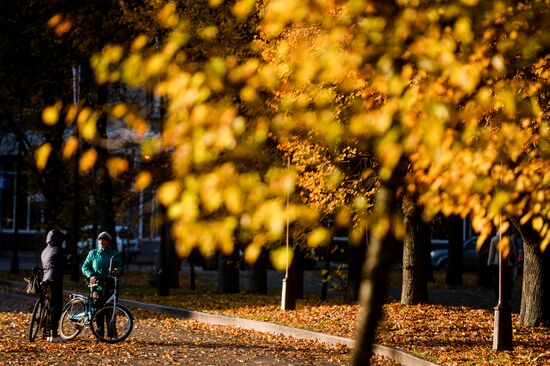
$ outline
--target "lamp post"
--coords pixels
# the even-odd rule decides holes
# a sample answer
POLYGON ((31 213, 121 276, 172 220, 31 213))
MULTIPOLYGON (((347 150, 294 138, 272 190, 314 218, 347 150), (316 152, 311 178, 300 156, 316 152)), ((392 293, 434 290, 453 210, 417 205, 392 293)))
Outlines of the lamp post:
POLYGON ((498 279, 499 283, 498 290, 498 303, 495 308, 493 342, 493 350, 498 351, 509 350, 513 350, 512 339, 512 327, 511 312, 508 295, 504 296, 504 291, 508 294, 510 290, 510 282, 506 276, 509 276, 508 270, 508 258, 504 258, 501 246, 502 238, 501 232, 499 230, 499 243, 498 247, 499 257, 499 272, 498 279))
MULTIPOLYGON (((287 212, 286 215, 286 261, 285 276, 282 281, 281 310, 294 310, 296 301, 295 296, 294 288, 294 284, 289 275, 289 266, 290 268, 289 259, 289 212, 288 214, 289 200, 290 192, 287 192, 286 203, 287 212)), ((287 161, 287 169, 290 169, 290 154, 287 161)))

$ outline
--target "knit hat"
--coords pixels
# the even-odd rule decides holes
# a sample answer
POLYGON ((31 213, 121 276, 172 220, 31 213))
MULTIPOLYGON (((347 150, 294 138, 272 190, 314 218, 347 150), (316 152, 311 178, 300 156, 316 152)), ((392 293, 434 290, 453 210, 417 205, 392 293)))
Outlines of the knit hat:
POLYGON ((65 238, 65 234, 58 230, 52 230, 48 232, 46 240, 46 244, 50 244, 54 246, 58 246, 62 244, 64 242, 65 238))
POLYGON ((109 233, 105 231, 102 231, 98 236, 98 240, 100 239, 108 241, 110 244, 112 241, 111 237, 109 233))

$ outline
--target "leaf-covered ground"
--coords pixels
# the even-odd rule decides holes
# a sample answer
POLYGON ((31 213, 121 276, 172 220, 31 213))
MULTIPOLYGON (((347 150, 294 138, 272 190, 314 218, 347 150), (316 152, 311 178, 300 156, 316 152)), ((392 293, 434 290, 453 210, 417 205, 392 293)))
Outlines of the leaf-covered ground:
MULTIPOLYGON (((281 365, 289 366, 312 365, 349 365, 350 351, 347 347, 330 345, 271 334, 249 331, 234 327, 215 326, 192 320, 180 319, 139 310, 133 310, 136 320, 134 330, 128 339, 122 343, 111 345, 98 342, 87 329, 74 340, 58 343, 48 343, 41 339, 31 342, 26 339, 29 317, 28 309, 32 303, 32 298, 17 294, 0 291, 0 365, 49 365, 60 364, 83 365, 262 365, 270 366, 281 365)), ((377 366, 393 366, 396 364, 389 359, 375 357, 372 363, 377 366)))
MULTIPOLYGON (((488 308, 484 309, 462 306, 428 305, 406 306, 391 301, 384 308, 384 319, 379 328, 378 343, 409 351, 442 365, 550 365, 550 329, 542 327, 535 328, 521 327, 518 322, 517 314, 513 314, 513 326, 514 350, 510 352, 501 352, 497 353, 492 350, 493 325, 493 311, 488 308)), ((266 321, 353 338, 356 333, 356 322, 359 311, 359 305, 332 298, 322 303, 315 295, 297 301, 296 311, 280 311, 280 298, 279 294, 261 295, 244 294, 220 295, 210 291, 200 291, 192 293, 184 288, 170 291, 171 296, 159 297, 154 295, 155 290, 148 285, 148 276, 142 273, 129 273, 124 277, 123 297, 130 298, 141 301, 174 306, 205 312, 266 321)), ((337 362, 348 363, 350 358, 350 350, 339 349, 342 354, 337 362)), ((463 296, 467 290, 449 291, 450 296, 463 296)), ((387 360, 377 360, 375 364, 387 363, 387 360)))
MULTIPOLYGON (((532 328, 519 326, 518 314, 513 314, 513 328, 514 350, 510 352, 493 352, 492 347, 494 316, 492 308, 480 309, 475 307, 434 305, 405 306, 395 302, 390 302, 384 306, 384 320, 379 327, 378 343, 408 351, 437 363, 444 365, 550 365, 550 329, 543 327, 532 328)), ((127 294, 141 301, 158 303, 206 312, 266 321, 352 338, 356 335, 356 324, 359 308, 357 304, 334 299, 323 302, 316 296, 311 296, 298 300, 295 311, 280 311, 280 298, 279 294, 265 295, 237 294, 233 295, 220 295, 213 293, 203 293, 191 295, 181 294, 160 298, 154 295, 138 296, 127 294)), ((456 288, 446 291, 446 296, 463 297, 473 292, 474 302, 479 297, 488 293, 472 287, 456 288)), ((137 278, 131 282, 140 282, 137 278)), ((475 282, 469 278, 466 282, 475 282)), ((439 287, 439 281, 433 287, 439 287)))

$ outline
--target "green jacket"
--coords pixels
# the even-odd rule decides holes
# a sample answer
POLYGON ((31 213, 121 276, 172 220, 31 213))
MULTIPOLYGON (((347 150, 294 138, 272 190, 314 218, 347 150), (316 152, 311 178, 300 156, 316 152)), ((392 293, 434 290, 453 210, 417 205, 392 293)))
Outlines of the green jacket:
POLYGON ((94 249, 89 252, 82 266, 82 273, 87 278, 94 276, 98 278, 100 284, 103 284, 108 275, 109 266, 111 258, 113 258, 112 265, 112 269, 116 268, 120 275, 124 270, 122 258, 119 252, 111 248, 108 248, 104 250, 94 249))

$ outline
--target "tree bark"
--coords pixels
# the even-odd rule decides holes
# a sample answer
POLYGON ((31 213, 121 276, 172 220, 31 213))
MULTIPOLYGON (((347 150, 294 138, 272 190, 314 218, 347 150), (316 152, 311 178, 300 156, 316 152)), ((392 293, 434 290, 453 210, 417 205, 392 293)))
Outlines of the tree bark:
POLYGON ((166 222, 166 208, 163 206, 160 207, 163 222, 161 226, 160 238, 159 259, 159 268, 156 281, 158 281, 157 286, 157 295, 162 296, 169 296, 168 273, 168 236, 168 226, 166 222))
POLYGON ((543 285, 544 263, 542 254, 536 244, 524 242, 524 261, 523 282, 520 315, 520 324, 528 326, 538 326, 543 320, 543 285))
MULTIPOLYGON (((180 257, 178 256, 173 238, 168 233, 167 238, 167 245, 168 243, 167 251, 168 255, 167 266, 168 264, 167 273, 167 280, 169 288, 179 288, 180 286, 179 275, 182 261, 180 257)), ((170 233, 171 222, 167 222, 167 232, 170 233)))
POLYGON ((268 287, 267 284, 267 273, 268 255, 266 249, 262 248, 261 252, 255 263, 250 266, 250 274, 249 289, 250 293, 267 294, 268 287))
POLYGON ((425 252, 429 249, 429 244, 427 235, 429 228, 427 224, 422 221, 421 214, 421 210, 410 197, 403 200, 403 214, 406 233, 405 235, 403 255, 403 277, 402 286, 401 303, 409 305, 424 303, 429 301, 427 281, 428 277, 425 260, 425 252))
POLYGON ((361 284, 360 297, 361 312, 359 318, 358 331, 353 355, 352 366, 369 366, 372 354, 372 346, 375 340, 377 324, 382 312, 382 307, 386 297, 387 280, 389 276, 389 270, 394 263, 400 243, 392 230, 398 225, 399 215, 391 215, 395 210, 395 189, 382 184, 376 195, 375 215, 378 223, 376 230, 372 234, 372 240, 367 252, 367 258, 363 268, 363 280, 361 284))
MULTIPOLYGON (((117 249, 117 237, 115 227, 115 210, 113 198, 114 195, 113 190, 112 179, 108 172, 106 164, 110 154, 106 146, 97 145, 96 149, 98 154, 97 174, 96 176, 99 183, 98 192, 99 222, 99 231, 107 231, 111 234, 112 240, 111 247, 117 249)), ((107 141, 107 118, 104 114, 97 122, 97 135, 101 141, 107 141)), ((108 102, 108 91, 106 86, 100 86, 97 88, 98 98, 98 105, 102 106, 108 102)))
POLYGON ((229 255, 224 255, 223 253, 219 253, 218 266, 218 293, 225 294, 239 293, 240 289, 239 272, 239 256, 238 249, 239 248, 235 247, 233 253, 229 255))
POLYGON ((463 283, 462 274, 463 276, 463 240, 462 219, 458 216, 452 216, 445 219, 445 230, 449 241, 448 252, 448 258, 445 284, 453 286, 461 286, 463 283))
POLYGON ((360 244, 349 243, 348 270, 348 279, 347 283, 348 287, 348 295, 350 300, 355 301, 359 300, 359 292, 361 281, 361 267, 365 260, 366 253, 367 247, 367 239, 363 239, 360 244))
POLYGON ((295 248, 295 257, 292 264, 293 270, 294 293, 296 299, 302 299, 304 296, 304 259, 305 255, 302 248, 298 247, 299 248, 295 248))

